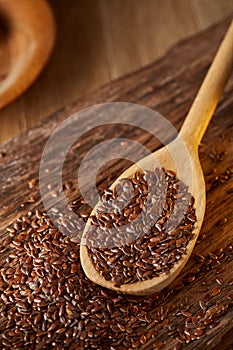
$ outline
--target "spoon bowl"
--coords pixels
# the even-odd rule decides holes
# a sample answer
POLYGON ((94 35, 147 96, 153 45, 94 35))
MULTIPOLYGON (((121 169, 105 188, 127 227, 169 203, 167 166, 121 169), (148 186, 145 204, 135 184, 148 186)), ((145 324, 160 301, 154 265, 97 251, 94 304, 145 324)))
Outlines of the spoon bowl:
MULTIPOLYGON (((144 170, 154 171, 155 163, 158 162, 161 167, 174 171, 177 175, 178 179, 188 185, 190 191, 195 199, 195 203, 194 207, 196 211, 197 222, 193 231, 194 237, 188 244, 186 252, 174 266, 169 271, 169 273, 164 273, 157 277, 150 279, 129 284, 124 284, 120 287, 116 287, 114 282, 105 280, 94 267, 86 245, 85 244, 85 235, 89 228, 90 220, 87 222, 80 247, 80 254, 82 266, 88 278, 94 282, 106 288, 119 291, 123 293, 139 295, 145 295, 160 291, 173 281, 178 275, 183 268, 190 256, 195 245, 204 218, 205 204, 205 184, 203 175, 199 160, 196 153, 194 151, 186 149, 186 152, 183 152, 185 146, 183 141, 179 136, 167 146, 162 148, 139 161, 138 163, 133 165, 121 174, 115 182, 111 185, 110 189, 114 188, 121 178, 131 178, 133 174, 137 171, 141 172, 143 168, 144 170), (178 166, 182 164, 185 166, 178 166)), ((94 215, 100 203, 93 209, 91 216, 94 215)))
MULTIPOLYGON (((174 141, 157 151, 142 159, 122 173, 109 189, 113 189, 121 178, 132 178, 135 172, 145 170, 154 171, 156 162, 162 168, 174 171, 178 179, 188 186, 189 191, 195 199, 194 209, 195 207, 196 221, 195 226, 192 232, 195 237, 187 244, 186 251, 169 271, 151 279, 121 285, 118 288, 112 280, 108 281, 96 270, 90 257, 86 243, 86 234, 90 228, 91 222, 89 217, 83 235, 80 246, 80 258, 83 269, 87 277, 94 282, 104 287, 124 293, 138 295, 145 295, 160 291, 172 282, 179 274, 188 260, 196 243, 203 222, 206 202, 205 182, 201 166, 198 155, 198 146, 210 121, 231 71, 233 63, 233 21, 219 49, 204 81, 185 120, 180 132, 174 141)), ((95 215, 96 211, 100 204, 99 202, 90 215, 95 215)))

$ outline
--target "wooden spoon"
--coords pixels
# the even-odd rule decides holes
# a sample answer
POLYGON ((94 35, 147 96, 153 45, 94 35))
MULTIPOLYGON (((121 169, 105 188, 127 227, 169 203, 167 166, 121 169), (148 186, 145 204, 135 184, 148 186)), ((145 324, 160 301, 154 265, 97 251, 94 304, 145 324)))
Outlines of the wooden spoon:
MULTIPOLYGON (((90 225, 90 219, 87 223, 83 235, 80 247, 80 256, 83 269, 88 278, 94 282, 104 287, 124 293, 139 295, 145 295, 160 291, 174 280, 178 275, 188 260, 194 247, 203 222, 206 202, 205 185, 203 174, 198 155, 198 146, 206 130, 224 88, 233 66, 233 22, 232 22, 224 39, 217 53, 205 79, 195 99, 177 138, 166 146, 144 158, 123 172, 119 178, 112 184, 111 189, 113 189, 118 181, 123 178, 130 178, 137 171, 143 169, 154 171, 156 160, 160 163, 161 167, 175 172, 180 180, 189 186, 189 190, 195 198, 195 207, 197 220, 194 232, 195 238, 188 243, 187 248, 187 254, 183 255, 179 261, 171 268, 168 274, 162 274, 158 277, 149 280, 141 281, 130 284, 124 284, 119 288, 114 286, 114 282, 105 280, 95 268, 88 253, 85 238, 86 233, 89 229, 90 225)), ((93 216, 100 203, 92 211, 93 216)))

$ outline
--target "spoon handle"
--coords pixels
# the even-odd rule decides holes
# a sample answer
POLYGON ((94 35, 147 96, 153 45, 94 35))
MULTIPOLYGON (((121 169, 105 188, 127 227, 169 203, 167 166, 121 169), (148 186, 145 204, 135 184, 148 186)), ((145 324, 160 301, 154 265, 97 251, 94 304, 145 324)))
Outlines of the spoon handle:
POLYGON ((206 130, 220 98, 225 85, 229 77, 233 67, 233 20, 217 52, 210 68, 198 92, 184 123, 180 131, 180 135, 184 140, 188 144, 197 152, 198 150, 198 146, 206 130))

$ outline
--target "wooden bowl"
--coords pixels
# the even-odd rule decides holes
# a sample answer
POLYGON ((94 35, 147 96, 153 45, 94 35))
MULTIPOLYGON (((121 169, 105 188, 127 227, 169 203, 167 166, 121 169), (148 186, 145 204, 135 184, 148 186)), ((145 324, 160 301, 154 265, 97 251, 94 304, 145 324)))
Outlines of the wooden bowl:
POLYGON ((55 21, 51 9, 45 0, 22 0, 18 1, 12 0, 0 0, 0 110, 25 91, 28 87, 36 78, 41 71, 48 59, 54 43, 55 35, 55 21))

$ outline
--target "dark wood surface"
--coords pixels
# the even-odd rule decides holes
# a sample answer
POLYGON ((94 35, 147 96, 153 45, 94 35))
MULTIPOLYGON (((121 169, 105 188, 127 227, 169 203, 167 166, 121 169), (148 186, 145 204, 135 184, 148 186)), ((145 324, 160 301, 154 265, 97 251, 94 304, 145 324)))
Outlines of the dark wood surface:
MULTIPOLYGON (((32 191, 28 187, 28 181, 33 178, 38 178, 38 171, 41 155, 46 142, 53 130, 68 116, 84 107, 103 102, 112 101, 122 101, 138 103, 155 109, 168 118, 176 128, 180 128, 195 95, 207 71, 211 61, 230 21, 229 18, 216 26, 175 46, 162 58, 150 65, 119 80, 104 86, 85 98, 78 100, 58 111, 29 132, 13 139, 0 148, 0 161, 1 171, 0 184, 1 190, 0 199, 1 203, 0 242, 7 237, 6 227, 30 209, 41 208, 38 185, 32 191), (27 203, 30 196, 35 196, 35 203, 27 203)), ((215 252, 217 248, 225 249, 229 244, 233 244, 232 223, 233 216, 232 207, 233 184, 232 180, 233 162, 232 148, 233 144, 233 124, 232 120, 233 110, 233 76, 231 76, 222 98, 200 146, 200 157, 206 179, 207 197, 207 206, 205 218, 198 243, 190 260, 179 277, 174 283, 176 287, 187 274, 194 271, 198 265, 194 255, 199 254, 207 255, 215 252)), ((147 134, 123 127, 121 128, 103 128, 98 131, 92 130, 87 136, 82 138, 68 161, 64 171, 64 178, 74 180, 73 168, 77 169, 82 156, 96 144, 106 138, 113 137, 121 137, 132 138, 146 145, 153 150, 159 147, 159 142, 147 134)), ((233 344, 233 308, 231 303, 229 307, 219 319, 220 323, 217 327, 209 330, 207 336, 199 340, 193 341, 183 347, 190 349, 229 349, 233 344)), ((216 288, 216 272, 210 270, 197 275, 195 280, 173 294, 170 299, 163 301, 163 305, 190 297, 194 311, 203 295, 198 289, 204 281, 210 281, 210 289, 216 288)), ((224 266, 221 273, 224 283, 221 287, 221 293, 214 300, 224 303, 233 288, 227 282, 233 275, 233 259, 227 259, 220 263, 224 266)), ((99 182, 104 183, 110 174, 116 176, 129 165, 126 160, 114 162, 111 168, 98 177, 99 182)), ((166 349, 173 345, 163 328, 157 339, 167 339, 166 349)), ((91 121, 80 120, 80 128, 91 121)), ((78 190, 71 196, 79 197, 78 190)))

